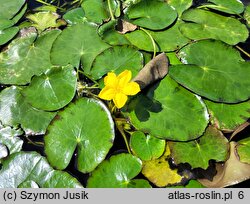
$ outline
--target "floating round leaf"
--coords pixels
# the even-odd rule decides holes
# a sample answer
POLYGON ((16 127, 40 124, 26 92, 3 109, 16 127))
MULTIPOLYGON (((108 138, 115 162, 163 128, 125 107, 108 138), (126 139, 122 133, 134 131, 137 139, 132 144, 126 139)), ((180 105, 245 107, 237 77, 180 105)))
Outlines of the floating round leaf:
POLYGON ((10 127, 6 127, 1 129, 0 130, 0 143, 1 143, 7 146, 10 154, 21 151, 22 146, 23 144, 23 140, 18 137, 19 136, 23 134, 23 131, 20 129, 14 129, 10 127))
POLYGON ((140 130, 148 133, 153 136, 164 139, 183 141, 192 140, 202 135, 208 123, 208 113, 202 101, 187 90, 180 86, 167 75, 160 83, 150 89, 145 93, 140 95, 132 100, 128 107, 128 115, 133 125, 140 130))
POLYGON ((22 92, 27 100, 33 107, 44 110, 50 111, 57 110, 63 107, 69 103, 73 98, 75 94, 76 89, 76 85, 77 79, 75 69, 71 66, 64 67, 58 67, 50 69, 46 73, 39 76, 35 76, 32 80, 30 85, 26 88, 22 92))
POLYGON ((180 142, 169 142, 170 147, 171 151, 171 156, 174 160, 176 164, 184 163, 188 163, 193 167, 191 168, 196 168, 201 167, 199 168, 207 169, 209 165, 209 160, 224 161, 227 159, 229 146, 228 143, 227 139, 224 137, 222 133, 215 128, 211 126, 209 126, 203 136, 196 140, 184 143, 180 142))
POLYGON ((193 40, 209 39, 208 38, 220 40, 228 44, 233 45, 240 43, 238 42, 243 42, 247 39, 249 34, 248 30, 245 25, 238 20, 234 18, 230 17, 226 17, 212 12, 200 9, 191 9, 187 11, 182 14, 182 20, 189 22, 181 25, 180 26, 180 30, 183 34, 185 36, 193 40))
POLYGON ((104 160, 109 150, 112 146, 114 137, 114 125, 110 113, 104 104, 97 100, 85 98, 82 98, 71 104, 57 115, 49 127, 45 139, 45 152, 51 165, 59 169, 65 169, 68 165, 76 149, 77 149, 77 169, 82 172, 89 172, 96 168, 96 166, 104 160))
POLYGON ((65 14, 63 15, 63 19, 64 19, 68 22, 66 23, 73 24, 82 23, 84 22, 85 14, 82 8, 73 8, 75 9, 70 10, 65 14))
POLYGON ((177 169, 173 170, 170 167, 168 160, 170 156, 169 146, 166 146, 166 150, 163 156, 160 157, 160 158, 144 162, 143 165, 142 174, 158 187, 162 187, 173 184, 180 183, 182 179, 182 175, 181 177, 177 172, 177 169))
POLYGON ((35 134, 44 134, 50 122, 54 117, 56 113, 51 112, 47 112, 36 109, 29 104, 21 94, 21 88, 13 86, 5 89, 0 93, 0 121, 5 125, 14 126, 18 126, 20 123, 22 128, 25 131, 26 135, 35 134))
POLYGON ((233 48, 219 41, 214 41, 207 40, 194 43, 184 47, 178 54, 182 61, 185 65, 179 65, 171 66, 169 74, 173 78, 179 83, 196 93, 209 99, 218 102, 235 103, 247 100, 250 96, 250 81, 248 76, 250 76, 250 62, 245 62, 241 57, 239 52, 233 48))
POLYGON ((123 153, 124 154, 119 154, 111 157, 110 159, 103 162, 100 165, 97 169, 92 172, 91 176, 88 180, 87 187, 92 188, 116 188, 137 187, 141 187, 141 183, 143 182, 144 183, 143 187, 150 187, 149 183, 146 181, 135 179, 134 181, 133 178, 135 177, 139 174, 142 168, 142 163, 139 159, 132 155, 123 153))
POLYGON ((0 70, 0 83, 5 84, 13 84, 24 85, 30 82, 32 76, 39 75, 51 67, 50 58, 50 50, 53 42, 57 36, 61 32, 58 30, 50 30, 52 31, 45 32, 37 38, 37 36, 34 32, 29 34, 25 37, 19 38, 11 42, 11 43, 6 51, 0 53, 0 59, 1 57, 0 65, 1 69, 0 70))
POLYGON ((239 126, 245 122, 250 118, 250 111, 249 113, 250 107, 250 101, 234 104, 216 103, 211 101, 205 100, 205 104, 206 104, 210 113, 212 119, 212 123, 218 128, 222 130, 229 131, 233 131, 239 126))
POLYGON ((167 52, 176 50, 189 42, 189 39, 188 39, 180 33, 179 29, 179 25, 183 24, 179 21, 177 21, 177 23, 168 29, 163 31, 152 31, 148 30, 142 31, 144 30, 137 30, 133 32, 128 33, 124 36, 130 41, 130 43, 134 45, 140 49, 147 51, 154 51, 154 47, 150 38, 146 32, 144 31, 148 32, 153 38, 157 46, 156 50, 157 52, 161 52, 165 51, 167 52))
POLYGON ((89 72, 92 63, 96 56, 109 47, 106 43, 104 43, 98 35, 96 31, 98 27, 89 23, 85 22, 86 23, 81 23, 70 26, 63 30, 63 31, 54 42, 51 52, 51 57, 52 63, 56 65, 65 66, 69 64, 73 65, 74 67, 78 67, 81 61, 83 68, 86 73, 89 72), (60 50, 60 52, 57 51, 60 50))
POLYGON ((237 147, 236 145, 238 156, 239 154, 240 161, 246 163, 250 164, 250 137, 248 137, 244 139, 239 141, 237 147))
POLYGON ((136 49, 132 47, 128 46, 115 46, 113 47, 108 49, 103 52, 99 55, 97 56, 92 65, 91 72, 91 76, 95 79, 99 79, 103 76, 109 72, 113 71, 117 74, 119 74, 125 70, 129 69, 132 73, 132 76, 136 76, 139 71, 143 66, 143 55, 136 49))
POLYGON ((149 135, 145 136, 146 135, 142 132, 136 131, 131 136, 130 141, 130 145, 133 152, 141 159, 147 161, 145 160, 150 160, 159 158, 163 153, 165 149, 165 140, 163 140, 153 137, 149 135))
POLYGON ((0 0, 0 6, 1 4, 0 11, 0 19, 12 19, 20 10, 25 3, 27 1, 23 0, 10 0, 6 1, 4 0, 0 0))
POLYGON ((2 168, 0 171, 0 178, 1 182, 0 184, 0 188, 8 188, 27 187, 35 184, 36 187, 45 188, 53 188, 57 187, 62 188, 78 188, 83 186, 73 177, 65 172, 57 171, 50 167, 48 163, 44 157, 35 152, 28 152, 30 153, 23 152, 19 152, 11 155, 5 160, 4 160, 2 168))
POLYGON ((209 8, 210 8, 227 13, 232 14, 239 14, 243 12, 244 10, 244 4, 239 0, 209 0, 209 2, 211 2, 215 4, 216 5, 203 5, 205 6, 209 8))
POLYGON ((126 13, 133 24, 139 25, 139 26, 147 28, 154 30, 158 30, 163 29, 167 27, 173 23, 177 17, 177 12, 166 3, 158 0, 143 0, 136 4, 132 4, 132 5, 128 7, 126 13))

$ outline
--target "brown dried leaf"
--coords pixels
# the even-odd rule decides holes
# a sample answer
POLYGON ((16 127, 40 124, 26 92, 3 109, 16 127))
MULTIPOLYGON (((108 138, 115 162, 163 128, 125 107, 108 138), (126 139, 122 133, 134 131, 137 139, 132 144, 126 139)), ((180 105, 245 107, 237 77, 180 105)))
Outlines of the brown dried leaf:
POLYGON ((236 151, 236 147, 237 143, 235 142, 230 142, 230 154, 229 158, 225 163, 221 164, 216 164, 216 167, 217 173, 213 179, 212 181, 205 179, 199 179, 198 181, 203 185, 210 188, 219 188, 228 186, 236 184, 246 180, 250 178, 250 165, 245 163, 240 162, 236 151))
POLYGON ((133 31, 137 29, 137 25, 135 25, 129 22, 122 20, 120 22, 119 20, 117 27, 117 31, 121 34, 127 34, 125 33, 129 32, 133 31))
POLYGON ((238 133, 242 131, 247 127, 250 125, 250 121, 249 123, 248 121, 244 123, 238 127, 237 128, 232 134, 230 137, 230 140, 232 140, 234 136, 238 134, 238 133))
POLYGON ((139 84, 141 89, 143 89, 147 86, 160 79, 167 75, 168 71, 168 60, 165 53, 162 53, 158 55, 145 65, 144 67, 133 80, 139 84))

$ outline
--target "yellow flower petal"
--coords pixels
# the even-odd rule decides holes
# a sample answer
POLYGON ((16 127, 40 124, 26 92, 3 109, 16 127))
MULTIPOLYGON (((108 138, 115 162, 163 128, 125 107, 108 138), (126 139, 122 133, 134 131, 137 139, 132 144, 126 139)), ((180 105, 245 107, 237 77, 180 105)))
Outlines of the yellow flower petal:
POLYGON ((113 87, 115 88, 118 84, 118 79, 115 73, 111 72, 110 73, 109 72, 105 78, 104 77, 104 82, 105 86, 113 87))
POLYGON ((127 70, 126 70, 124 71, 117 76, 119 77, 117 77, 119 81, 119 86, 122 87, 126 86, 127 82, 128 84, 132 77, 132 75, 131 71, 127 70))
POLYGON ((98 96, 103 99, 106 100, 111 100, 115 97, 116 91, 115 89, 108 87, 104 87, 101 91, 98 96))
POLYGON ((127 95, 136 95, 139 91, 140 93, 140 87, 138 83, 134 82, 130 82, 123 88, 122 92, 127 95))
POLYGON ((116 107, 118 108, 122 108, 125 104, 128 98, 125 94, 121 93, 117 93, 114 98, 113 100, 116 107))

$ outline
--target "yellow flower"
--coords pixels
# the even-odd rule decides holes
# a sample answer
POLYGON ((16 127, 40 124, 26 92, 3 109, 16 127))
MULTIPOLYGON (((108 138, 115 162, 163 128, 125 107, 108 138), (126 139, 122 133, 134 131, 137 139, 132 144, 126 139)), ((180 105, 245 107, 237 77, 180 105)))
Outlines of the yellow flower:
POLYGON ((99 94, 98 96, 102 99, 107 100, 113 100, 114 103, 117 108, 122 108, 125 104, 128 98, 127 95, 136 95, 140 90, 139 84, 135 82, 130 82, 132 75, 131 71, 127 70, 125 70, 117 76, 116 75, 116 74, 112 72, 108 73, 106 77, 104 78, 104 82, 105 86, 99 94))

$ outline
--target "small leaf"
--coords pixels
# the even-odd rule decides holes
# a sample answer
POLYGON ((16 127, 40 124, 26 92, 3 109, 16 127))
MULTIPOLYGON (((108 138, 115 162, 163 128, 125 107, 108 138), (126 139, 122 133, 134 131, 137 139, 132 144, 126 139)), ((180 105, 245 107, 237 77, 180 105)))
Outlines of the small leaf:
POLYGON ((198 181, 203 185, 209 188, 220 188, 236 184, 246 180, 250 178, 250 165, 245 163, 240 162, 237 154, 235 150, 237 143, 235 142, 230 142, 230 155, 228 160, 224 163, 220 164, 220 163, 216 164, 216 166, 217 174, 211 179, 213 180, 203 179, 199 179, 198 181))
POLYGON ((234 45, 240 42, 244 42, 248 38, 249 32, 245 25, 236 19, 231 17, 227 17, 208 11, 200 9, 191 9, 182 14, 182 20, 189 22, 181 25, 180 26, 180 30, 183 35, 193 40, 209 39, 207 38, 219 40, 231 45, 234 45))
POLYGON ((204 101, 207 106, 210 113, 212 119, 212 123, 218 128, 225 131, 230 132, 234 131, 235 129, 245 122, 250 118, 250 111, 249 113, 250 107, 250 101, 235 104, 215 103, 211 101, 206 100, 204 101))
POLYGON ((130 145, 133 152, 141 159, 145 161, 159 158, 163 153, 165 149, 165 140, 163 140, 153 137, 149 135, 145 136, 146 135, 142 132, 136 131, 131 136, 130 141, 130 145))
POLYGON ((250 81, 248 76, 250 76, 250 63, 243 60, 237 50, 219 41, 204 40, 188 45, 181 49, 178 55, 185 65, 179 65, 171 66, 169 72, 170 76, 176 80, 176 81, 192 91, 211 100, 218 102, 231 103, 236 103, 247 100, 250 96, 250 81))
POLYGON ((44 110, 50 111, 57 110, 67 105, 73 98, 75 94, 76 89, 76 85, 77 79, 75 69, 71 66, 64 67, 59 67, 53 68, 46 72, 46 73, 39 76, 35 76, 32 80, 30 85, 22 91, 22 92, 26 99, 33 107, 44 110))
POLYGON ((19 136, 23 134, 23 131, 20 129, 15 129, 10 127, 7 127, 0 129, 0 143, 5 145, 8 149, 10 154, 21 151, 23 143, 23 140, 18 137, 19 136))
POLYGON ((0 171, 0 178, 1 182, 0 184, 0 188, 5 188, 30 187, 35 186, 33 187, 48 188, 78 188, 83 186, 73 177, 65 172, 57 171, 50 167, 45 158, 35 152, 28 152, 30 153, 22 152, 18 152, 20 153, 15 153, 11 155, 5 160, 4 160, 2 169, 0 171))
POLYGON ((93 25, 89 23, 85 22, 86 23, 79 23, 66 28, 62 32, 55 41, 52 48, 51 53, 51 58, 52 64, 61 66, 65 66, 69 64, 75 67, 79 67, 80 62, 82 63, 84 71, 87 73, 90 71, 91 65, 98 54, 99 54, 109 47, 109 46, 101 40, 96 31, 97 26, 93 25), (60 52, 57 51, 60 50, 60 52))
POLYGON ((166 53, 163 53, 158 55, 146 64, 142 70, 137 74, 133 80, 139 84, 141 89, 143 89, 147 86, 163 78, 167 75, 168 71, 168 60, 165 54, 166 53))
POLYGON ((151 187, 149 183, 147 181, 143 180, 133 179, 135 177, 139 174, 142 168, 142 164, 140 160, 134 156, 130 154, 126 154, 122 153, 124 154, 120 154, 113 156, 108 160, 106 160, 99 165, 97 169, 92 172, 91 176, 88 180, 87 187, 90 188, 114 188, 141 187, 151 187))
POLYGON ((215 128, 211 126, 209 126, 203 136, 196 140, 184 143, 178 142, 169 142, 170 147, 171 151, 171 156, 174 160, 176 164, 184 163, 188 163, 193 167, 191 168, 196 168, 201 167, 199 168, 207 169, 209 165, 209 161, 212 159, 218 161, 224 161, 227 159, 228 147, 228 142, 226 138, 224 137, 222 133, 215 128))
POLYGON ((32 22, 31 26, 36 27, 36 29, 40 32, 41 32, 48 28, 57 28, 63 25, 66 25, 66 22, 59 18, 61 17, 56 13, 50 12, 38 12, 34 14, 30 14, 25 17, 30 20, 32 22))
POLYGON ((132 124, 136 129, 144 132, 156 137, 163 139, 182 141, 192 140, 202 135, 208 123, 208 114, 205 106, 201 99, 200 99, 179 85, 167 75, 165 78, 143 93, 132 99, 127 108, 127 114, 132 124))
POLYGON ((56 113, 51 112, 47 112, 36 109, 29 104, 21 94, 22 89, 16 86, 12 86, 1 91, 0 96, 0 121, 5 125, 14 126, 18 126, 18 124, 21 124, 22 129, 25 131, 26 135, 44 134, 50 122, 54 117, 56 113))
POLYGON ((250 164, 250 137, 248 137, 244 139, 239 141, 237 146, 236 147, 238 155, 239 155, 240 161, 241 162, 250 164))
POLYGON ((103 76, 109 72, 113 71, 114 73, 118 74, 128 69, 132 72, 132 76, 135 76, 143 66, 143 55, 136 49, 132 47, 128 46, 115 46, 113 47, 108 49, 103 52, 97 56, 92 65, 91 71, 91 75, 93 79, 99 79, 103 76))
POLYGON ((177 169, 173 170, 170 167, 168 161, 170 154, 169 148, 170 147, 166 146, 166 150, 164 154, 164 155, 157 159, 152 160, 143 162, 143 167, 142 172, 144 176, 157 186, 160 187, 162 187, 173 184, 180 183, 182 179, 182 175, 181 177, 177 172, 177 169))
POLYGON ((48 128, 45 138, 45 153, 50 164, 58 169, 65 169, 68 165, 76 149, 77 149, 77 169, 82 172, 89 172, 95 169, 99 163, 101 163, 105 158, 110 148, 112 147, 114 138, 114 124, 110 113, 104 104, 99 101, 93 99, 81 98, 68 106, 58 114, 48 128))
POLYGON ((126 11, 126 13, 133 24, 153 30, 158 30, 163 29, 170 25, 174 22, 177 17, 177 12, 166 3, 158 0, 144 0, 134 4, 130 5, 126 11))

